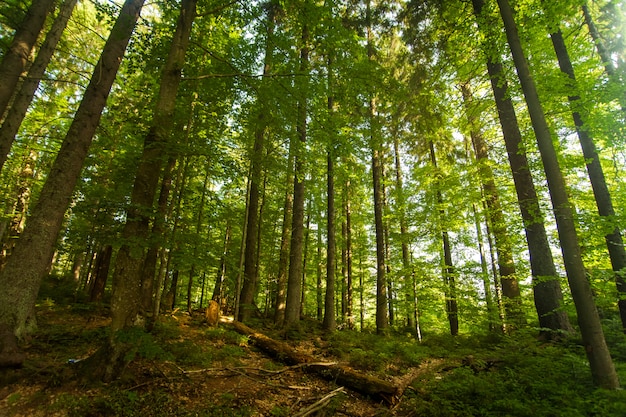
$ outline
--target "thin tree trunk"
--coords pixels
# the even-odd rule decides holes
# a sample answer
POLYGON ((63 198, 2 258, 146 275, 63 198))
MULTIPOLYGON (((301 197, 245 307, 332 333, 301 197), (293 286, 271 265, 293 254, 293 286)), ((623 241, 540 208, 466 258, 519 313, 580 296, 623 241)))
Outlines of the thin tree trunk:
POLYGON ((39 199, 28 219, 25 229, 4 269, 0 274, 0 287, 4 289, 0 294, 0 323, 6 324, 18 337, 23 337, 34 329, 34 305, 42 279, 48 271, 54 252, 54 247, 77 181, 97 127, 109 93, 136 22, 144 0, 127 0, 123 7, 107 41, 85 93, 41 191, 39 199), (16 277, 21 278, 16 286, 16 277))
POLYGON ((493 331, 497 322, 496 310, 493 301, 493 297, 491 291, 491 287, 489 278, 489 274, 486 256, 484 248, 482 228, 477 209, 475 204, 472 204, 472 209, 474 217, 480 259, 483 284, 487 311, 488 325, 490 331, 493 331))
POLYGON ((352 263, 353 259, 352 236, 352 218, 349 189, 350 191, 350 182, 348 178, 345 184, 345 208, 344 206, 345 214, 345 222, 346 226, 345 243, 347 277, 346 284, 346 312, 348 328, 352 329, 354 327, 353 306, 353 267, 352 263))
POLYGON ((472 107, 472 93, 468 84, 463 84, 461 88, 470 128, 470 135, 479 168, 480 177, 487 207, 487 215, 489 216, 495 241, 505 311, 508 329, 526 324, 522 309, 522 302, 520 289, 516 276, 516 270, 513 258, 511 242, 507 229, 493 172, 489 164, 489 159, 487 151, 487 145, 478 126, 478 119, 472 107))
POLYGON ((223 288, 223 283, 225 279, 226 275, 226 257, 228 253, 228 249, 230 241, 231 229, 230 225, 227 225, 225 233, 223 249, 222 254, 220 260, 220 265, 214 288, 211 299, 221 303, 223 288))
MULTIPOLYGON (((335 273, 336 263, 335 218, 335 203, 334 199, 335 195, 334 178, 334 161, 335 157, 332 148, 327 151, 327 247, 326 280, 325 305, 324 314, 323 329, 327 332, 332 332, 336 329, 335 306, 335 273)), ((332 109, 332 98, 329 96, 329 109, 332 109)))
POLYGON ((407 324, 410 328, 418 325, 412 322, 414 317, 415 306, 411 306, 412 303, 413 287, 409 280, 411 268, 408 242, 409 240, 408 231, 406 223, 406 200, 403 187, 403 179, 401 163, 399 139, 397 133, 393 135, 394 158, 395 168, 396 208, 399 217, 401 249, 402 255, 402 271, 401 276, 402 288, 407 306, 406 305, 407 324))
MULTIPOLYGON (((324 297, 322 285, 323 281, 322 276, 323 274, 322 269, 322 230, 319 226, 317 229, 317 255, 316 280, 317 284, 316 289, 316 315, 318 322, 322 322, 323 318, 324 310, 324 297)), ((321 216, 318 216, 318 221, 321 221, 321 216)))
POLYGON ((29 8, 23 21, 16 31, 11 44, 0 62, 0 93, 0 119, 1 121, 16 90, 20 77, 25 69, 35 44, 42 30, 48 15, 54 7, 55 0, 34 0, 29 8))
POLYGON ((550 132, 527 61, 525 57, 512 10, 507 0, 498 0, 499 6, 509 45, 528 108, 545 172, 557 225, 565 266, 572 295, 578 315, 578 321, 594 381, 597 385, 609 389, 619 389, 619 381, 608 349, 591 289, 582 260, 573 212, 550 132))
POLYGON ((274 319, 275 323, 280 327, 283 325, 285 312, 286 293, 290 243, 291 226, 293 209, 293 188, 294 152, 292 142, 290 142, 288 156, 286 179, 285 199, 283 211, 283 218, 280 250, 278 271, 277 278, 276 307, 274 319))
POLYGON ((14 99, 12 104, 9 109, 0 129, 0 172, 5 162, 13 143, 31 102, 53 54, 76 4, 78 0, 65 0, 59 11, 59 13, 54 22, 37 54, 32 66, 30 68, 26 77, 14 99))
POLYGON ((571 92, 568 97, 576 130, 586 163, 586 167, 591 184, 599 215, 606 220, 607 224, 612 225, 610 232, 605 235, 605 239, 615 277, 618 294, 618 303, 623 331, 626 332, 626 252, 620 231, 616 224, 615 217, 615 212, 610 192, 608 188, 598 152, 591 133, 580 111, 582 107, 577 89, 574 70, 561 30, 557 30, 550 34, 556 55, 558 59, 560 69, 569 79, 571 92))
MULTIPOLYGON (((509 162, 513 177, 519 206, 523 221, 530 258, 531 269, 533 280, 534 301, 541 328, 553 331, 571 332, 572 330, 567 314, 562 310, 563 300, 559 279, 553 259, 544 224, 544 220, 526 155, 514 107, 509 94, 508 84, 505 78, 501 62, 488 54, 487 59, 487 67, 490 78, 499 119, 503 134, 509 162)), ((484 2, 480 0, 473 0, 474 9, 481 30, 488 31, 496 25, 492 19, 483 20, 481 13, 484 2)), ((543 333, 549 336, 548 332, 543 333)))
MULTIPOLYGON (((203 187, 196 222, 195 234, 199 241, 200 239, 200 234, 201 230, 205 203, 208 186, 209 176, 209 169, 206 168, 203 183, 203 187)), ((195 274, 196 260, 198 256, 198 249, 199 245, 195 244, 193 251, 193 258, 189 276, 187 296, 187 310, 191 315, 193 303, 192 301, 193 291, 193 282, 195 274)), ((210 161, 206 161, 206 165, 208 165, 210 161)), ((210 229, 207 233, 210 235, 210 229)))
POLYGON ((94 273, 93 284, 90 291, 89 298, 89 302, 101 302, 104 293, 109 272, 113 249, 111 245, 106 245, 98 251, 94 268, 94 273))
MULTIPOLYGON (((335 142, 335 132, 331 129, 327 149, 327 247, 326 280, 325 307, 324 314, 323 329, 328 332, 336 331, 335 302, 335 285, 336 253, 335 220, 336 216, 335 209, 335 154, 334 150, 335 142)), ((333 94, 334 83, 333 76, 333 56, 330 52, 327 61, 327 69, 328 73, 327 78, 328 90, 327 105, 329 126, 333 126, 334 97, 333 94)), ((342 316, 344 312, 344 308, 342 308, 342 316)), ((344 305, 342 296, 342 307, 344 305)))
MULTIPOLYGON (((436 198, 439 209, 441 228, 443 252, 443 268, 442 268, 444 284, 444 289, 446 301, 446 311, 450 328, 450 334, 454 336, 458 335, 459 326, 458 315, 458 308, 456 294, 455 270, 452 259, 451 247, 448 232, 445 226, 446 219, 443 207, 443 196, 440 189, 440 185, 436 183, 436 198)), ((435 151, 434 144, 431 140, 429 143, 430 152, 430 156, 433 168, 437 169, 437 161, 435 151)))

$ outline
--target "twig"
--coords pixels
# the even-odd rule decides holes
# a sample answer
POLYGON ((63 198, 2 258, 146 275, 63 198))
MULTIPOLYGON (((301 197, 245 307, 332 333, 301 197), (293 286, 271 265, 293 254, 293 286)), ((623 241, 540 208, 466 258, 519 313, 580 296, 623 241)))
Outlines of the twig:
POLYGON ((322 409, 327 406, 331 398, 341 393, 345 393, 344 387, 339 387, 326 395, 322 398, 313 404, 293 415, 293 417, 305 417, 317 411, 322 409))

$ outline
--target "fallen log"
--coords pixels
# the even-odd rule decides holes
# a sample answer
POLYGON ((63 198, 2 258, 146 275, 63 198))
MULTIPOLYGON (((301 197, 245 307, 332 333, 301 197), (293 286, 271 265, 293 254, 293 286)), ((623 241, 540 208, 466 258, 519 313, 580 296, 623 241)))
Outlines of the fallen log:
POLYGON ((390 382, 359 372, 349 367, 335 363, 321 363, 315 358, 309 355, 298 352, 286 343, 275 340, 239 322, 232 322, 234 329, 239 333, 247 336, 259 348, 287 365, 301 365, 305 372, 314 373, 345 387, 371 397, 382 400, 389 405, 395 405, 402 394, 403 389, 390 382))

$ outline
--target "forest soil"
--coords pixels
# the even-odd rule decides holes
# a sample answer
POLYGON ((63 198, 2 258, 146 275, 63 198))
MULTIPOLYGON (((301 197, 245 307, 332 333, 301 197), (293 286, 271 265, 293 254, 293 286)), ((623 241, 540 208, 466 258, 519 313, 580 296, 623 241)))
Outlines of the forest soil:
MULTIPOLYGON (((313 415, 359 416, 386 416, 407 414, 346 389, 332 393, 339 387, 334 383, 304 372, 299 366, 287 366, 270 358, 244 339, 206 337, 210 328, 203 322, 201 313, 196 317, 180 312, 163 317, 170 328, 175 328, 173 343, 192 348, 187 358, 180 362, 180 352, 176 359, 146 358, 149 354, 133 361, 121 379, 109 384, 78 379, 76 369, 81 360, 92 354, 99 348, 109 322, 105 310, 99 313, 92 311, 78 312, 67 307, 49 307, 40 308, 38 318, 40 331, 25 347, 27 358, 22 369, 9 369, 0 371, 0 417, 25 416, 88 416, 122 415, 161 416, 195 415, 204 416, 293 416, 310 407, 318 409, 313 415), (196 348, 214 358, 195 365, 196 348), (320 401, 329 394, 333 394, 327 401, 320 401)), ((306 354, 316 356, 325 361, 337 360, 325 351, 323 341, 318 338, 289 343, 306 354)), ((389 379, 404 384, 420 375, 421 370, 409 370, 403 377, 405 381, 389 379)), ((423 367, 430 372, 439 365, 431 363, 423 367)))

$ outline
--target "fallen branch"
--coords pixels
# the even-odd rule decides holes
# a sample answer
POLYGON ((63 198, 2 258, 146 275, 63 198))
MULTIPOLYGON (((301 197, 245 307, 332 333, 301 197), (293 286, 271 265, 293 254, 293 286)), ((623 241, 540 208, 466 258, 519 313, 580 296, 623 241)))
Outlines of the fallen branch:
POLYGON ((270 338, 239 322, 233 322, 232 325, 237 332, 248 336, 255 345, 272 356, 289 365, 296 365, 306 372, 314 373, 343 386, 374 398, 381 399, 389 405, 396 403, 402 390, 392 383, 357 371, 349 367, 335 363, 320 363, 314 357, 298 352, 287 344, 270 338))
POLYGON ((339 387, 326 395, 322 398, 313 404, 293 415, 293 417, 305 417, 326 407, 329 403, 331 398, 341 393, 345 393, 344 387, 339 387))

